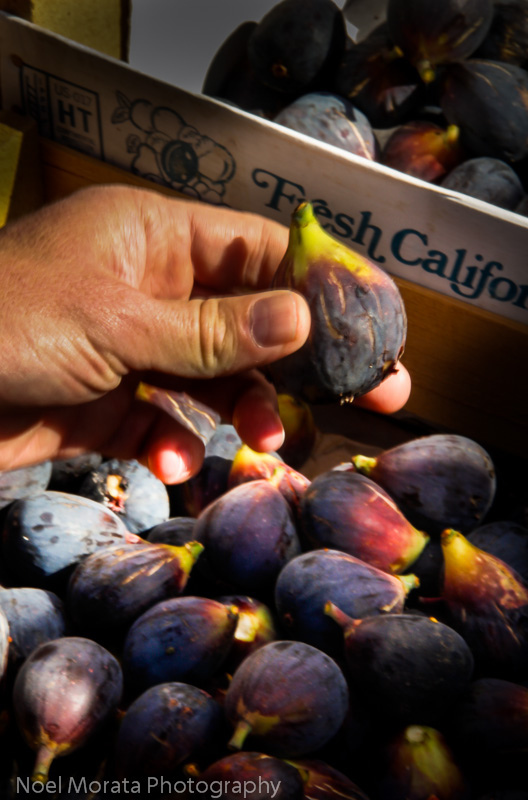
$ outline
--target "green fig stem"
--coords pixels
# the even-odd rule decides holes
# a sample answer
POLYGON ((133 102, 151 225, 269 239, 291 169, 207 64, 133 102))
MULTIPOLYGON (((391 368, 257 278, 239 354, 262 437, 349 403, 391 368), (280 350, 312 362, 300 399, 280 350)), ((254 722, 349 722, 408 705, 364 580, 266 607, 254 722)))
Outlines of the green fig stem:
POLYGON ((31 778, 32 782, 37 782, 46 783, 48 779, 49 770, 56 754, 56 748, 49 746, 51 745, 44 744, 38 749, 35 763, 31 778))
POLYGON ((356 470, 362 474, 368 477, 377 464, 377 458, 360 455, 358 455, 351 458, 352 463, 356 470))
POLYGON ((186 542, 184 546, 191 556, 195 563, 199 557, 204 549, 204 545, 197 541, 189 541, 191 542, 186 542))
POLYGON ((405 575, 399 575, 395 576, 400 580, 404 587, 406 595, 414 589, 419 587, 420 583, 419 579, 416 575, 412 574, 405 575))
POLYGON ((252 732, 252 726, 247 720, 240 720, 236 726, 233 735, 228 743, 228 747, 239 750, 242 748, 247 737, 252 732))
POLYGON ((354 626, 355 620, 345 613, 340 608, 330 601, 327 601, 324 606, 324 613, 331 618, 346 631, 354 626))

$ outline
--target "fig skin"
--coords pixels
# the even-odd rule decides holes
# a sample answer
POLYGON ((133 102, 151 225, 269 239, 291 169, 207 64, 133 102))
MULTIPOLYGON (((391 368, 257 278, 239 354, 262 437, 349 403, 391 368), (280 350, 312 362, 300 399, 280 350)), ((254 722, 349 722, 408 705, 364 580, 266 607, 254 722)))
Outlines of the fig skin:
POLYGON ((464 61, 446 65, 441 78, 440 103, 445 116, 449 123, 460 127, 462 144, 473 157, 486 156, 503 160, 510 164, 516 164, 528 155, 528 72, 515 65, 491 60, 471 58, 464 61))
POLYGON ((238 612, 238 619, 231 647, 222 669, 232 674, 235 670, 246 657, 264 645, 278 638, 274 615, 271 609, 264 603, 252 597, 240 595, 224 595, 216 599, 227 606, 236 608, 238 612))
POLYGON ((384 165, 419 179, 433 183, 439 182, 466 158, 466 154, 460 143, 459 128, 454 125, 444 127, 426 120, 412 120, 401 125, 390 135, 382 150, 381 161, 384 165))
POLYGON ((389 0, 387 6, 387 24, 392 41, 398 46, 409 61, 416 67, 424 82, 429 83, 436 78, 436 66, 468 58, 484 40, 491 26, 493 14, 493 0, 445 0, 441 4, 437 3, 432 7, 429 0, 389 0))
POLYGON ((495 497, 497 483, 494 464, 489 454, 476 442, 469 438, 453 434, 435 434, 412 439, 383 452, 374 458, 354 456, 352 462, 356 469, 376 482, 389 493, 408 520, 414 525, 432 536, 438 536, 447 526, 466 533, 482 523, 495 497))
POLYGON ((302 95, 280 111, 274 118, 274 122, 327 144, 337 147, 353 154, 377 162, 379 155, 379 147, 377 139, 369 119, 345 98, 329 92, 315 92, 302 95))
POLYGON ((224 790, 221 795, 221 800, 239 800, 241 794, 237 790, 240 785, 244 787, 243 791, 247 800, 262 800, 272 796, 278 800, 305 800, 304 784, 301 776, 296 768, 282 759, 260 752, 234 752, 219 759, 208 766, 199 776, 199 780, 211 784, 211 796, 213 796, 213 787, 223 786, 224 790))
POLYGON ((429 537, 413 526, 404 516, 388 493, 373 480, 356 472, 332 470, 321 474, 314 479, 301 498, 300 511, 301 530, 309 542, 316 547, 325 547, 346 552, 377 568, 392 574, 399 574, 407 570, 420 555, 428 543, 429 537))
POLYGON ((497 520, 478 527, 468 534, 467 538, 470 543, 504 561, 518 574, 524 582, 528 584, 528 529, 518 522, 507 520, 497 520))
POLYGON ((441 184, 444 188, 451 189, 508 210, 515 210, 524 195, 524 189, 521 181, 517 174, 506 162, 499 159, 487 157, 480 157, 466 160, 456 166, 442 179, 441 184))
POLYGON ((413 575, 401 576, 391 575, 341 551, 326 549, 320 549, 305 553, 291 560, 282 570, 275 585, 275 605, 280 626, 289 638, 304 641, 336 657, 343 653, 343 639, 341 631, 325 613, 325 602, 332 601, 353 619, 381 614, 402 613, 407 595, 411 589, 417 587, 418 582, 413 575))
POLYGON ((65 636, 67 631, 66 609, 62 600, 54 592, 34 587, 11 587, 0 590, 0 608, 5 614, 9 627, 9 662, 11 675, 15 675, 24 661, 39 645, 65 636))
POLYGON ((105 548, 100 552, 92 554, 78 564, 69 580, 67 595, 67 608, 75 624, 86 633, 90 632, 95 638, 102 633, 123 631, 141 614, 156 603, 183 592, 192 569, 204 547, 194 540, 180 547, 163 544, 138 543, 105 548))
POLYGON ((256 747, 269 754, 287 758, 307 755, 319 749, 337 733, 346 716, 349 697, 346 681, 337 663, 325 653, 305 643, 279 640, 265 645, 245 659, 235 672, 226 694, 224 707, 227 718, 233 726, 234 731, 229 744, 234 749, 256 747))
POLYGON ((287 288, 299 291, 307 299, 313 320, 307 342, 296 352, 269 365, 269 375, 279 392, 291 394, 309 403, 337 401, 344 403, 372 389, 394 370, 404 350, 407 325, 405 309, 397 286, 387 273, 325 231, 318 221, 310 203, 301 203, 293 213, 287 250, 278 267, 272 282, 274 288, 287 288))
POLYGON ((52 461, 45 461, 38 464, 13 470, 5 471, 0 471, 0 509, 4 508, 14 501, 40 494, 47 489, 51 479, 52 473, 52 461))
POLYGON ((258 80, 265 85, 282 92, 299 94, 321 85, 327 76, 332 74, 345 47, 346 37, 345 21, 340 9, 332 0, 283 0, 276 4, 265 14, 249 35, 247 50, 250 64, 258 80))
POLYGON ((485 39, 476 51, 471 55, 475 58, 495 60, 515 64, 524 68, 528 67, 528 17, 524 0, 494 0, 494 11, 491 26, 485 39))
POLYGON ((487 676, 515 680, 528 674, 528 587, 514 570, 498 558, 473 545, 459 531, 447 529, 442 533, 441 540, 444 558, 444 571, 442 597, 448 610, 450 623, 466 640, 475 658, 475 677, 487 676))
POLYGON ((122 696, 123 682, 121 668, 117 660, 104 648, 92 640, 81 637, 63 637, 43 644, 36 648, 26 660, 18 672, 13 689, 13 704, 17 724, 27 743, 37 754, 32 777, 34 781, 46 782, 49 770, 54 758, 68 754, 84 745, 94 735, 116 710, 122 696))
POLYGON ((394 725, 420 724, 437 726, 455 709, 458 701, 469 685, 473 675, 474 665, 473 655, 465 641, 454 629, 429 617, 405 613, 374 616, 360 620, 353 620, 331 603, 326 603, 325 612, 343 628, 345 647, 345 663, 343 670, 354 693, 365 707, 366 712, 394 725))
POLYGON ((226 738, 225 723, 220 706, 206 691, 186 683, 170 682, 150 687, 130 704, 121 720, 115 746, 115 769, 120 779, 152 776, 170 776, 175 774, 180 764, 217 747, 216 742, 226 738))

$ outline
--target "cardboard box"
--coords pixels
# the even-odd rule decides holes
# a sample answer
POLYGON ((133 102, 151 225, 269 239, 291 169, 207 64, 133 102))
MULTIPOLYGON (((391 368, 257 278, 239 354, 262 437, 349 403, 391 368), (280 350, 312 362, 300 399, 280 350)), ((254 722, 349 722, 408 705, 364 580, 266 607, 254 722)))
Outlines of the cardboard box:
MULTIPOLYGON (((0 14, 1 94, 3 107, 29 115, 36 121, 42 140, 44 169, 48 184, 48 200, 88 183, 122 180, 263 214, 287 224, 294 206, 308 198, 329 230, 394 275, 400 287, 409 316, 409 336, 404 360, 413 377, 413 393, 405 412, 440 426, 519 452, 525 449, 528 417, 520 386, 528 353, 528 272, 526 265, 528 218, 409 177, 294 132, 220 102, 187 92, 133 70, 130 66, 10 16, 0 14)), ((337 416, 346 428, 346 408, 337 416)))

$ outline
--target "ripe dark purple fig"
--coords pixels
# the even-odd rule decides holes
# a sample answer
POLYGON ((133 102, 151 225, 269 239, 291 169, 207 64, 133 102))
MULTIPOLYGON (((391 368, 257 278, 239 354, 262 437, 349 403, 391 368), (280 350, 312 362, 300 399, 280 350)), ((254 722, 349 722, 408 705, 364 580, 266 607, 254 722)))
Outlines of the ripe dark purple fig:
POLYGON ((340 9, 332 0, 281 0, 266 13, 248 37, 248 54, 250 63, 258 80, 269 87, 288 93, 301 93, 321 84, 327 75, 332 73, 344 49, 346 38, 345 21, 340 9))
POLYGON ((374 128, 391 128, 402 123, 412 117, 413 113, 418 111, 425 98, 425 87, 416 69, 393 43, 389 36, 387 23, 382 23, 363 39, 347 48, 335 74, 335 91, 350 101, 354 107, 365 114, 374 128))
POLYGON ((289 393, 308 402, 347 401, 372 389, 394 370, 403 352, 406 334, 406 314, 399 290, 387 273, 325 231, 318 222, 311 204, 302 202, 293 213, 288 247, 273 279, 274 287, 295 289, 304 295, 310 307, 312 322, 307 342, 296 352, 271 364, 269 370, 272 379, 279 391, 289 393))
POLYGON ((237 749, 256 747, 272 755, 295 757, 312 753, 329 741, 337 732, 344 720, 348 707, 348 688, 343 674, 335 661, 323 652, 303 642, 275 641, 263 646, 245 659, 235 672, 225 697, 225 713, 234 730, 229 745, 237 749))
POLYGON ((12 587, 0 590, 0 610, 3 610, 9 625, 9 661, 11 671, 15 674, 25 659, 40 645, 46 642, 60 638, 66 634, 67 624, 65 609, 62 600, 53 592, 33 587, 12 587))
POLYGON ((415 614, 392 614, 375 616, 359 620, 350 618, 332 603, 327 603, 325 609, 327 614, 341 626, 344 632, 345 654, 344 672, 354 693, 365 707, 366 712, 402 725, 412 724, 438 725, 453 709, 472 679, 475 660, 466 642, 454 629, 432 618, 415 614))
POLYGON ((0 610, 0 687, 7 669, 10 644, 10 639, 9 624, 6 616, 1 607, 0 610))
POLYGON ((462 635, 473 652, 477 675, 513 679, 528 673, 528 587, 514 570, 498 558, 473 545, 458 531, 446 528, 441 537, 444 559, 444 574, 442 596, 448 609, 452 626, 462 635))
POLYGON ((495 60, 515 64, 524 68, 528 67, 528 17, 524 0, 494 0, 494 11, 491 26, 485 39, 476 51, 472 54, 474 58, 495 60))
POLYGON ((64 756, 82 746, 94 735, 116 710, 122 694, 122 673, 118 661, 104 648, 92 640, 81 637, 63 637, 56 640, 42 644, 32 652, 21 667, 16 678, 13 691, 13 705, 18 726, 27 743, 37 753, 32 780, 46 782, 51 764, 56 757, 64 756))
POLYGON ((493 0, 445 0, 440 4, 431 5, 430 0, 389 0, 387 7, 387 23, 392 41, 398 46, 409 61, 414 64, 425 82, 430 82, 435 79, 437 66, 465 59, 473 53, 485 38, 490 28, 493 14, 493 0))
POLYGON ((57 459, 52 462, 52 469, 50 481, 48 488, 55 491, 62 491, 77 494, 86 475, 99 467, 103 461, 103 457, 100 453, 94 452, 89 452, 74 457, 70 459, 57 459))
POLYGON ((173 776, 180 765, 199 754, 203 756, 208 750, 218 747, 217 742, 226 732, 221 708, 207 692, 188 683, 170 682, 156 685, 148 689, 132 702, 121 720, 115 746, 115 768, 119 779, 154 776, 173 776))
POLYGON ((154 526, 142 535, 149 543, 167 544, 177 546, 181 546, 193 540, 193 532, 196 519, 194 517, 180 516, 170 518, 164 522, 154 526))
POLYGON ((101 503, 118 515, 132 533, 140 533, 168 519, 170 514, 169 497, 165 485, 147 468, 135 460, 112 459, 104 462, 85 477, 79 489, 79 494, 101 503))
POLYGON ((457 757, 441 732, 429 726, 409 725, 386 746, 384 767, 380 778, 379 796, 393 800, 430 800, 434 798, 441 800, 468 800, 472 796, 457 757))
POLYGON ((325 604, 330 600, 351 617, 358 618, 381 614, 402 612, 408 592, 419 584, 414 575, 402 576, 391 575, 341 551, 326 549, 319 549, 298 556, 290 561, 280 573, 275 586, 275 604, 280 624, 287 637, 304 641, 333 655, 340 655, 343 650, 342 632, 325 613, 325 604))
POLYGON ((454 434, 434 434, 412 439, 383 452, 375 457, 354 456, 352 461, 357 470, 372 479, 387 491, 410 522, 431 535, 438 535, 448 526, 466 533, 481 524, 490 508, 496 492, 496 477, 493 461, 485 449, 472 439, 454 434))
POLYGON ((52 465, 51 461, 45 461, 38 464, 13 470, 5 471, 0 472, 0 510, 16 500, 23 499, 41 493, 46 490, 49 484, 52 473, 52 465))
POLYGON ((466 158, 466 154, 460 143, 460 131, 456 125, 441 126, 429 120, 410 120, 396 128, 386 141, 381 154, 381 162, 387 166, 419 179, 434 183, 438 183, 450 172, 466 158))
POLYGON ((285 563, 300 552, 300 545, 291 511, 281 492, 268 479, 259 479, 235 486, 211 503, 198 517, 193 535, 204 545, 205 568, 238 591, 247 592, 259 598, 271 591, 280 570, 285 563))
POLYGON ((318 475, 302 495, 300 507, 300 523, 302 532, 315 547, 325 547, 346 552, 377 568, 393 574, 405 572, 419 556, 427 544, 429 537, 414 527, 404 516, 388 493, 372 479, 353 471, 339 471, 331 470, 318 475))
POLYGON ((305 490, 310 484, 310 480, 301 473, 281 460, 275 455, 268 453, 258 453, 244 444, 238 451, 233 460, 228 479, 228 489, 252 480, 265 479, 277 488, 287 502, 295 518, 298 518, 300 502, 305 490))
POLYGON ((441 106, 447 120, 460 128, 462 143, 473 157, 486 156, 500 159, 510 163, 518 162, 528 155, 528 72, 520 67, 502 62, 474 58, 446 65, 442 77, 441 106))
POLYGON ((127 544, 108 547, 87 557, 77 565, 68 583, 67 604, 68 610, 76 625, 85 632, 94 635, 111 631, 123 630, 141 614, 156 603, 183 593, 192 569, 204 547, 198 542, 192 541, 177 547, 171 545, 150 543, 127 544))
POLYGON ((378 160, 379 146, 375 133, 369 120, 364 113, 355 108, 346 98, 329 92, 312 92, 301 96, 285 107, 274 118, 274 122, 322 142, 344 150, 355 155, 374 161, 378 160))
POLYGON ((99 548, 126 542, 128 533, 127 529, 119 517, 101 504, 84 497, 49 490, 39 495, 13 502, 4 521, 3 553, 11 571, 23 584, 54 589, 63 587, 73 569, 80 560, 99 548))
POLYGON ((454 190, 472 197, 509 210, 515 210, 524 195, 524 189, 521 181, 514 169, 504 161, 500 159, 483 156, 476 158, 467 159, 453 168, 441 181, 442 187, 454 190))
POLYGON ((296 767, 302 775, 304 784, 304 799, 309 800, 355 800, 370 800, 361 789, 343 773, 323 761, 316 759, 289 759, 288 763, 296 767))
POLYGON ((246 800, 264 800, 272 797, 278 800, 305 800, 304 785, 298 770, 283 760, 264 753, 252 751, 232 753, 212 763, 199 776, 199 781, 203 782, 203 786, 209 785, 210 797, 216 796, 221 800, 239 800, 241 794, 238 790, 241 786, 246 800), (220 789, 221 795, 216 794, 220 789))
POLYGON ((221 666, 232 645, 238 619, 238 612, 236 608, 211 599, 193 596, 185 596, 170 599, 156 604, 141 615, 130 627, 124 642, 122 661, 127 686, 137 694, 158 683, 178 681, 199 685, 210 679, 221 666))

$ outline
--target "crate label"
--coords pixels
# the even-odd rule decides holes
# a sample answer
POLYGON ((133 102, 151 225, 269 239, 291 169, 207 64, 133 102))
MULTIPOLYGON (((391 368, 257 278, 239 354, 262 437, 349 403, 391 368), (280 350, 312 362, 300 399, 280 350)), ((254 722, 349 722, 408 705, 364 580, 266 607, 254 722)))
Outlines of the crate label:
POLYGON ((299 202, 309 200, 325 228, 393 275, 510 319, 528 323, 528 273, 525 256, 528 243, 528 218, 407 176, 204 96, 193 94, 133 70, 129 65, 46 31, 30 23, 0 12, 0 57, 1 91, 4 107, 25 113, 36 119, 41 135, 196 199, 259 213, 289 225, 291 213, 299 202))

